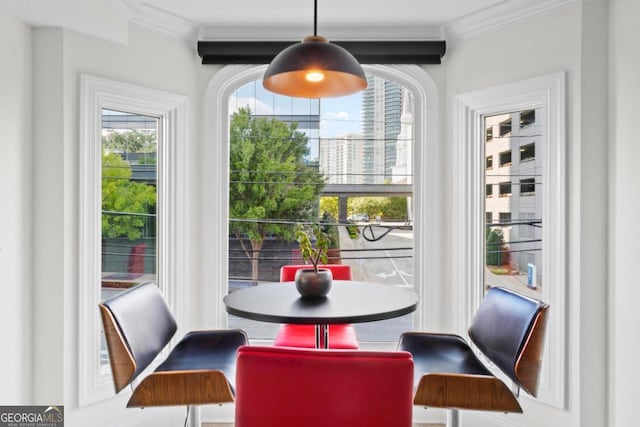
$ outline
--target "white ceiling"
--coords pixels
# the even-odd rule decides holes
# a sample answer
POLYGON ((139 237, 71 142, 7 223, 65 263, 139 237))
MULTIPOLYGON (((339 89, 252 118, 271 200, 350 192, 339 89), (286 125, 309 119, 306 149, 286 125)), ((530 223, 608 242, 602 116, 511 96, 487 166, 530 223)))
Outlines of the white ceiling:
MULTIPOLYGON (((0 0, 0 13, 14 16, 33 26, 64 27, 75 31, 126 44, 129 24, 134 24, 173 35, 191 42, 200 39, 300 39, 313 31, 313 0, 54 0, 0 0)), ((538 14, 576 0, 318 0, 318 33, 334 39, 431 39, 476 31, 538 14)))
MULTIPOLYGON (((318 16, 320 24, 355 24, 365 22, 372 25, 387 24, 431 25, 445 23, 462 16, 467 15, 506 0, 349 0, 318 0, 318 16)), ((203 26, 238 24, 251 25, 264 25, 269 24, 290 25, 305 21, 310 27, 313 22, 313 0, 237 0, 226 2, 202 0, 142 0, 145 4, 184 18, 203 26)))

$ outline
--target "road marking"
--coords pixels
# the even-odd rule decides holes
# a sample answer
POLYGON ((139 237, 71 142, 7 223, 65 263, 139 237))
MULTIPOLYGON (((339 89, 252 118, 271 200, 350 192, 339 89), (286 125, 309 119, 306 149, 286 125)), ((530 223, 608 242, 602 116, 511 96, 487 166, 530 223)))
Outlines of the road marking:
MULTIPOLYGON (((385 251, 386 254, 393 265, 395 269, 398 273, 402 273, 401 272, 399 268, 389 252, 390 251, 385 251)), ((399 274, 400 277, 406 286, 410 286, 408 282, 404 277, 402 274, 399 274)), ((394 274, 395 276, 395 271, 394 274)))

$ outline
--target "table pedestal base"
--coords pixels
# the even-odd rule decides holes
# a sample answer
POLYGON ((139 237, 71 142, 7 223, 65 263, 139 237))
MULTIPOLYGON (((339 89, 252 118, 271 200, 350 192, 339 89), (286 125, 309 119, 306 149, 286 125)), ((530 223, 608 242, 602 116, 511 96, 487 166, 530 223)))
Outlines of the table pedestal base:
POLYGON ((315 347, 318 349, 322 348, 327 349, 329 348, 329 342, 328 344, 329 336, 329 328, 327 324, 315 324, 315 347))

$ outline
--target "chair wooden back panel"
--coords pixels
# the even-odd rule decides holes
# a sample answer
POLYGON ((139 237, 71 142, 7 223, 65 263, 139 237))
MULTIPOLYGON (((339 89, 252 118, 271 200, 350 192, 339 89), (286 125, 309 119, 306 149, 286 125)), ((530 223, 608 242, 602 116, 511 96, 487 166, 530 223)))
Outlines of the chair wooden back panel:
POLYGON ((540 372, 542 364, 542 356, 546 332, 546 326, 548 319, 549 306, 545 305, 539 312, 535 320, 531 331, 518 360, 515 367, 515 371, 521 385, 524 390, 533 396, 537 396, 540 372))
POLYGON ((136 369, 136 364, 134 359, 129 350, 113 316, 107 307, 99 303, 105 337, 108 350, 110 364, 116 393, 118 393, 130 383, 136 369))

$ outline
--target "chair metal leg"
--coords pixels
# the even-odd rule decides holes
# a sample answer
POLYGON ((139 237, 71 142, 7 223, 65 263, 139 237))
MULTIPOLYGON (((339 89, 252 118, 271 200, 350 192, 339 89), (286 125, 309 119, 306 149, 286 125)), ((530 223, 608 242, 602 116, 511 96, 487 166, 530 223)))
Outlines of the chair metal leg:
POLYGON ((447 411, 447 427, 459 427, 459 410, 456 409, 452 409, 447 411))
POLYGON ((200 407, 198 406, 190 405, 189 408, 189 415, 188 426, 191 427, 201 427, 200 411, 200 407))

